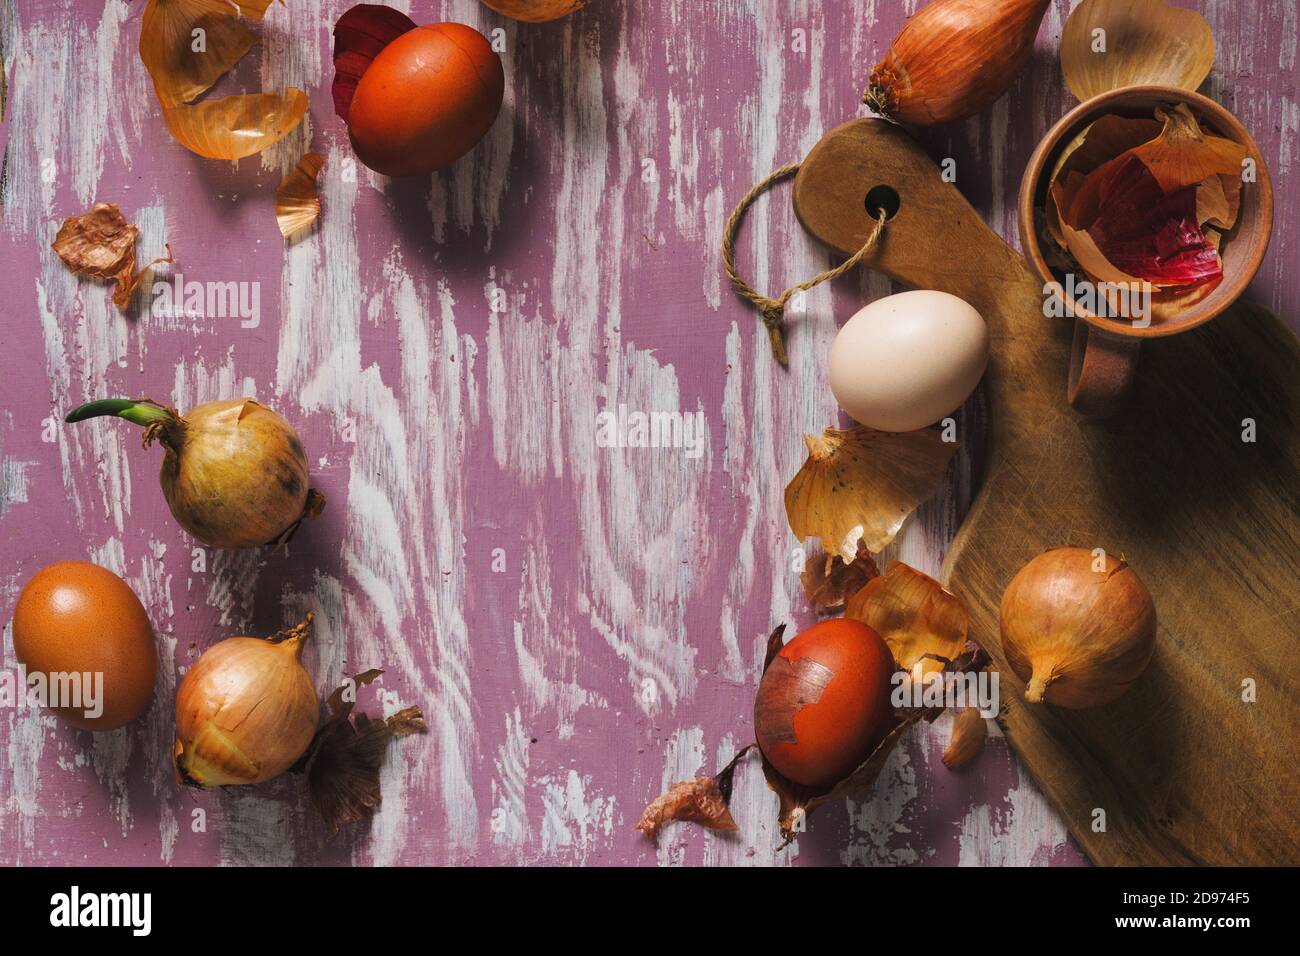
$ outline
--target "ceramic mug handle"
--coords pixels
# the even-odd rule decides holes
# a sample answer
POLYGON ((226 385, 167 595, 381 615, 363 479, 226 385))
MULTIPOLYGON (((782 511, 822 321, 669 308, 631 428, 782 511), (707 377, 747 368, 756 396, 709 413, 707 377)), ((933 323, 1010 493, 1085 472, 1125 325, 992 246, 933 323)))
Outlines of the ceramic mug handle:
POLYGON ((1140 339, 1116 336, 1093 328, 1081 319, 1076 319, 1071 355, 1067 395, 1070 403, 1076 410, 1088 417, 1102 418, 1114 415, 1122 406, 1132 383, 1137 366, 1140 339))

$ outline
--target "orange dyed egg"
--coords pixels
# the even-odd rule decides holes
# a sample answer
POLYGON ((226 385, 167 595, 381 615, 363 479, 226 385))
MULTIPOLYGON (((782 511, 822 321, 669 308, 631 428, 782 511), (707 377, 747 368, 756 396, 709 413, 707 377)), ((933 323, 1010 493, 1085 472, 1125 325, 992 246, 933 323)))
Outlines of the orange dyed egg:
POLYGON ((570 14, 583 6, 585 0, 481 0, 485 5, 498 12, 517 20, 533 23, 548 22, 570 14))
POLYGON ((487 39, 475 29, 458 23, 440 23, 415 28, 397 37, 380 51, 362 75, 351 102, 348 121, 352 144, 357 157, 371 169, 389 176, 423 175, 447 166, 469 152, 487 132, 498 115, 504 94, 504 74, 501 60, 487 39))
POLYGON ((873 629, 856 621, 839 619, 818 623, 797 635, 779 651, 762 678, 755 702, 755 728, 759 746, 770 763, 790 781, 812 787, 828 787, 841 780, 865 760, 894 725, 890 696, 894 662, 887 644, 873 629))
MULTIPOLYGON (((78 729, 97 731, 117 729, 143 713, 153 693, 157 662, 153 630, 142 603, 122 578, 104 568, 81 560, 55 563, 35 573, 20 593, 13 617, 13 650, 30 678, 40 673, 49 688, 58 687, 60 705, 48 708, 60 718, 78 729)), ((56 704, 55 696, 47 696, 44 702, 56 704)))

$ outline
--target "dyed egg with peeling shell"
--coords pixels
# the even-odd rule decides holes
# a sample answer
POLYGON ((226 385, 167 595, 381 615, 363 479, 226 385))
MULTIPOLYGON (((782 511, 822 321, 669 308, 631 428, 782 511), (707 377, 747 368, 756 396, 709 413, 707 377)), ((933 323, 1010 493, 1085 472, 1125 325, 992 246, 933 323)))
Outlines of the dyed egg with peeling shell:
POLYGON ((755 730, 760 749, 771 765, 792 782, 813 787, 830 787, 856 769, 880 743, 894 724, 890 697, 895 663, 888 646, 872 627, 850 619, 833 619, 816 624, 797 635, 780 650, 764 673, 755 699, 755 730))

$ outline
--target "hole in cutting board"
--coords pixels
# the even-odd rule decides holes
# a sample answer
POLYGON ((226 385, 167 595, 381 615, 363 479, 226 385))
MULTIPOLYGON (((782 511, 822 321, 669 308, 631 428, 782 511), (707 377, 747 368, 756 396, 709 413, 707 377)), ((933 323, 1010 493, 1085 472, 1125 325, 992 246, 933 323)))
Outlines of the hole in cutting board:
POLYGON ((864 203, 866 210, 873 219, 877 219, 883 210, 887 220, 894 218, 900 207, 901 199, 896 190, 886 185, 878 185, 869 190, 866 195, 864 203))

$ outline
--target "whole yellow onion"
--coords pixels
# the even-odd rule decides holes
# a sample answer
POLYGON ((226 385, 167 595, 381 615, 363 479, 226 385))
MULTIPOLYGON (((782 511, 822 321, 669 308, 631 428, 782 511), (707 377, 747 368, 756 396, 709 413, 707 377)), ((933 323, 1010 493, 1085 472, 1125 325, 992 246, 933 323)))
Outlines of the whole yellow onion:
POLYGON ((159 477, 168 506, 177 522, 200 542, 219 548, 247 548, 287 541, 304 517, 316 517, 325 506, 324 496, 308 486, 308 465, 303 445, 291 425, 281 415, 249 398, 204 403, 185 414, 148 400, 107 399, 84 404, 66 416, 69 423, 109 414, 145 426, 144 443, 147 447, 156 437, 166 449, 159 477))
POLYGON ((1056 548, 1037 556, 1016 574, 1003 595, 1000 617, 1002 648, 1013 671, 1027 683, 1025 697, 1031 703, 1047 702, 1067 708, 1083 708, 1107 703, 1121 696, 1146 668, 1154 652, 1157 620, 1152 597, 1135 572, 1125 562, 1080 548, 1056 548))
POLYGON ((175 766, 181 781, 202 787, 256 784, 272 779, 292 767, 312 742, 319 722, 319 703, 313 682, 300 661, 302 644, 310 633, 311 613, 302 623, 274 638, 235 637, 219 642, 204 653, 184 677, 176 698, 175 766))

